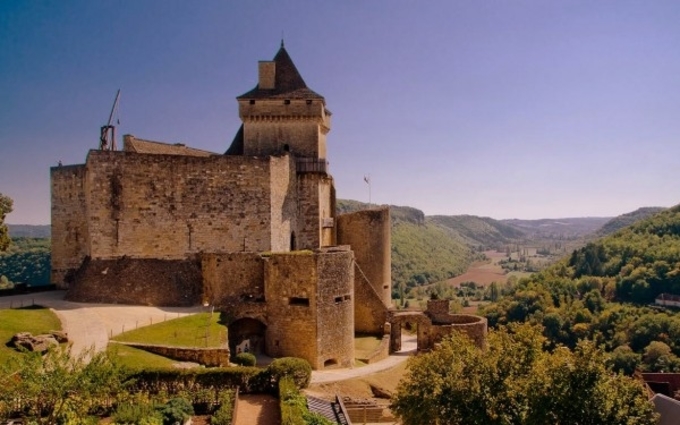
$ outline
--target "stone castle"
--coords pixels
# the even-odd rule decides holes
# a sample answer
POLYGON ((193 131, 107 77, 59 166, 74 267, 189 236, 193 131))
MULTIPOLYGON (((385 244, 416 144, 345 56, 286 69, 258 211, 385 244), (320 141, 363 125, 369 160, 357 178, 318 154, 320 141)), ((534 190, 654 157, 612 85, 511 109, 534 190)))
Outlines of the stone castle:
POLYGON ((255 88, 237 98, 242 125, 224 155, 180 145, 155 142, 126 135, 122 151, 90 150, 85 164, 51 168, 52 202, 52 282, 68 290, 68 299, 82 301, 160 305, 211 305, 229 317, 229 347, 234 350, 247 339, 254 349, 272 356, 294 356, 307 359, 316 369, 331 365, 352 366, 354 331, 382 334, 391 295, 389 210, 385 207, 336 217, 334 181, 328 170, 326 137, 331 127, 331 114, 323 97, 308 88, 282 44, 273 61, 259 61, 259 81, 255 88))
POLYGON ((404 317, 391 314, 391 249, 389 208, 382 207, 336 216, 334 180, 329 173, 326 138, 331 126, 331 114, 323 97, 308 88, 283 45, 272 61, 260 61, 258 86, 237 98, 242 125, 224 154, 125 136, 122 150, 90 150, 85 163, 51 168, 52 216, 52 283, 69 290, 66 297, 74 301, 175 306, 204 304, 223 313, 229 328, 229 346, 233 353, 245 348, 274 357, 291 356, 307 359, 314 369, 354 365, 354 332, 381 335, 392 332, 394 350, 404 317))

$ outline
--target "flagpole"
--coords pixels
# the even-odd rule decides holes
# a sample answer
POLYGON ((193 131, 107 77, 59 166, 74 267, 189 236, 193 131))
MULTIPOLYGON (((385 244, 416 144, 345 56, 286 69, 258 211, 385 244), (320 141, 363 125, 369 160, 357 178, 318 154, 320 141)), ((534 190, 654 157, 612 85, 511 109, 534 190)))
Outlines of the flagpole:
POLYGON ((368 201, 369 207, 371 204, 371 179, 370 174, 368 174, 364 176, 364 180, 368 185, 368 195, 369 193, 368 201))

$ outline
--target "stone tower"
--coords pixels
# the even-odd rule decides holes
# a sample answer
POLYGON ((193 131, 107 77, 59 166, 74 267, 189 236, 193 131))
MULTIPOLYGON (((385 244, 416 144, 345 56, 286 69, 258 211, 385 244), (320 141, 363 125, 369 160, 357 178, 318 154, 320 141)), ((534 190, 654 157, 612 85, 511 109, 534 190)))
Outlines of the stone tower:
POLYGON ((239 115, 243 123, 225 155, 274 156, 290 155, 294 160, 297 177, 298 209, 298 220, 290 237, 291 250, 312 249, 336 244, 335 217, 335 192, 333 180, 328 171, 326 136, 330 129, 330 112, 326 108, 325 98, 308 88, 282 43, 279 50, 272 61, 260 61, 258 65, 259 76, 257 87, 236 98, 239 104, 239 115))

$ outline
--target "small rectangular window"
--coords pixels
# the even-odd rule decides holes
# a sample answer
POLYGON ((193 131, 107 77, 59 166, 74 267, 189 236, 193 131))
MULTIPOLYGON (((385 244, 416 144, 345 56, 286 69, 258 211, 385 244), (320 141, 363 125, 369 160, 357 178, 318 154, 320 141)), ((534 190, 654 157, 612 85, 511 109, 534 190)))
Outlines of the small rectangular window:
POLYGON ((284 100, 284 104, 288 105, 290 104, 290 100, 289 99, 285 99, 287 100, 284 100))
POLYGON ((310 305, 309 300, 308 298, 296 297, 290 297, 289 300, 289 305, 308 306, 310 305))
POLYGON ((338 303, 342 302, 343 301, 343 297, 341 296, 337 297, 335 297, 335 302, 338 303))
POLYGON ((256 100, 253 99, 249 100, 249 104, 252 105, 256 104, 255 103, 255 101, 256 100))
POLYGON ((344 298, 345 300, 349 300, 351 299, 350 295, 345 295, 344 298))
POLYGON ((313 104, 312 103, 312 101, 313 100, 310 99, 306 100, 306 104, 309 105, 313 104))

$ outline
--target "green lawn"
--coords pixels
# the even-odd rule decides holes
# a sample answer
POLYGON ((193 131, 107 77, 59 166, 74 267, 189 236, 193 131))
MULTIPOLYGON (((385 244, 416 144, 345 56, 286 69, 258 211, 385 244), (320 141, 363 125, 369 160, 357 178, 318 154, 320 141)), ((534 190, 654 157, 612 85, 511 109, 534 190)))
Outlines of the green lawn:
POLYGON ((141 328, 123 333, 112 339, 118 341, 186 347, 218 347, 225 346, 227 342, 227 328, 218 322, 220 315, 216 313, 199 313, 141 328))
POLYGON ((19 332, 29 332, 35 334, 47 333, 49 331, 62 329, 60 321, 52 311, 46 308, 38 307, 29 307, 31 308, 11 309, 4 309, 0 310, 0 363, 6 363, 11 357, 15 357, 21 354, 15 350, 4 345, 10 340, 13 335, 19 332))
POLYGON ((121 344, 109 343, 107 350, 116 360, 116 362, 131 369, 145 369, 168 368, 172 368, 175 361, 168 358, 147 352, 143 350, 130 347, 121 344))

